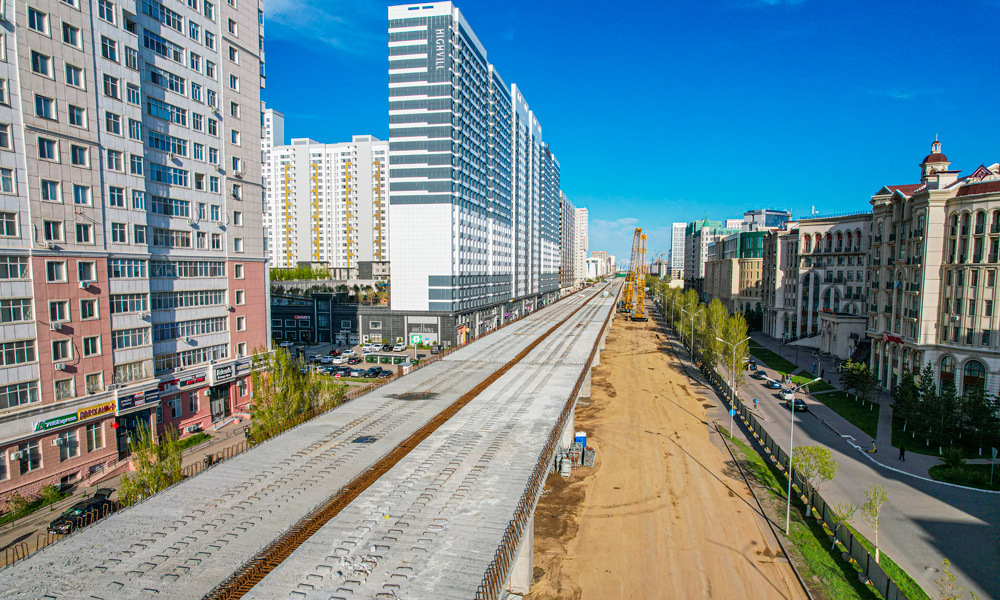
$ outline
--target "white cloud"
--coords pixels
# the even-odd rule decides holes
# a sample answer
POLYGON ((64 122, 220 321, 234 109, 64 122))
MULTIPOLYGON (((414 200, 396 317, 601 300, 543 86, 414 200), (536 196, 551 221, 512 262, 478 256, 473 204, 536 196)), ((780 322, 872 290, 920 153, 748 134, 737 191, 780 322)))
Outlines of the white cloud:
POLYGON ((265 37, 303 44, 319 42, 352 53, 371 53, 380 45, 384 45, 386 38, 387 15, 385 7, 368 0, 358 0, 351 2, 340 0, 267 0, 265 12, 265 37))

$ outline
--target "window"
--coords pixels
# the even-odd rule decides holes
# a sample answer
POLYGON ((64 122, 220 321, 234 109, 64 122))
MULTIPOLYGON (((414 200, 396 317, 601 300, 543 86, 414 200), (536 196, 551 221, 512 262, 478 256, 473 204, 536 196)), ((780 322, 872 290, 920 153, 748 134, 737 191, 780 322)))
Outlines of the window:
POLYGON ((71 105, 68 107, 69 121, 70 125, 83 128, 87 128, 85 109, 71 105))
POLYGON ((32 320, 32 302, 30 298, 22 298, 18 299, 0 299, 0 323, 9 323, 26 322, 32 320))
POLYGON ((90 244, 94 243, 92 225, 88 223, 76 223, 76 239, 77 243, 86 244, 90 244))
POLYGON ((123 223, 111 223, 112 243, 127 243, 126 225, 123 223))
POLYGON ((210 118, 206 120, 208 125, 207 130, 208 134, 218 137, 218 122, 215 120, 210 118))
POLYGON ((197 393, 189 393, 189 413, 193 414, 197 413, 198 409, 198 397, 197 393))
POLYGON ((176 248, 191 248, 191 232, 166 229, 153 228, 152 233, 152 245, 157 247, 176 248))
POLYGON ((245 305, 245 290, 235 290, 235 304, 239 306, 240 305, 245 305))
POLYGON ((111 296, 111 314, 116 314, 140 312, 146 312, 149 310, 148 305, 148 295, 143 293, 133 293, 131 294, 115 294, 111 296))
POLYGON ((106 131, 115 135, 121 135, 121 116, 117 114, 109 112, 106 112, 106 131))
MULTIPOLYGON (((16 213, 4 212, 0 212, 0 235, 7 236, 17 236, 16 218, 16 213)), ((8 168, 0 168, 0 192, 10 194, 16 191, 14 184, 13 170, 8 168)))
POLYGON ((104 389, 103 382, 103 375, 102 371, 97 373, 87 374, 85 377, 85 385, 87 393, 90 394, 96 393, 104 389))
POLYGON ((43 75, 48 77, 52 77, 52 59, 48 56, 32 50, 31 53, 31 61, 32 71, 37 74, 43 75))
POLYGON ((213 233, 211 240, 211 250, 222 250, 222 239, 220 234, 213 233))
POLYGON ((208 105, 214 108, 218 107, 217 93, 213 90, 207 90, 206 100, 208 105))
POLYGON ((35 343, 34 340, 3 342, 0 346, 0 366, 12 366, 36 361, 35 343))
POLYGON ((189 184, 189 171, 178 168, 166 166, 151 162, 149 166, 149 179, 156 182, 167 184, 187 187, 189 184))
POLYGON ((243 253, 243 239, 238 237, 234 239, 234 252, 239 253, 243 253))
POLYGON ((232 156, 232 167, 233 171, 237 173, 241 173, 242 162, 240 157, 236 156, 232 156))
POLYGON ((79 456, 79 445, 77 441, 77 433, 76 429, 71 429, 58 434, 57 442, 59 449, 59 458, 61 462, 68 460, 75 457, 79 456))
POLYGON ((141 11, 171 28, 179 32, 183 33, 183 18, 177 13, 154 0, 142 0, 141 5, 141 11))
POLYGON ((132 105, 141 106, 141 99, 140 90, 138 86, 130 83, 126 85, 127 94, 126 101, 132 105))
POLYGON ((123 172, 123 166, 122 161, 123 155, 122 151, 108 150, 106 157, 106 166, 109 170, 123 172))
POLYGON ((134 224, 133 228, 134 232, 133 241, 134 244, 147 244, 146 230, 146 226, 137 224, 134 224))
POLYGON ((219 163, 219 152, 217 148, 209 148, 209 161, 211 164, 218 165, 219 163))
POLYGON ((142 139, 142 131, 141 122, 134 119, 129 118, 129 138, 134 140, 141 141, 142 139))
POLYGON ((237 357, 243 357, 247 355, 247 342, 239 342, 237 345, 237 357))
POLYGON ((136 328, 134 329, 120 330, 112 332, 112 346, 115 350, 133 347, 144 346, 150 344, 150 328, 136 328))
POLYGON ((188 34, 191 39, 196 41, 200 40, 200 29, 199 25, 192 20, 189 20, 189 25, 188 34))
POLYGON ((142 362, 135 362, 115 366, 114 371, 114 377, 115 383, 126 383, 132 381, 137 381, 147 378, 146 372, 142 362))
POLYGON ((205 1, 203 4, 203 12, 205 16, 211 20, 215 20, 214 10, 214 6, 211 2, 205 1))
POLYGON ((197 248, 202 249, 207 249, 207 234, 204 232, 197 232, 197 237, 196 241, 197 245, 197 248))
POLYGON ((118 62, 118 58, 117 41, 102 35, 101 38, 101 51, 103 57, 114 62, 118 62))
POLYGON ((83 337, 83 356, 85 357, 96 356, 101 354, 100 336, 83 337))
POLYGON ((61 202, 62 200, 59 191, 59 181, 40 180, 41 192, 41 197, 43 201, 54 202, 61 202))
POLYGON ((221 206, 212 204, 214 205, 210 205, 210 220, 215 221, 220 221, 221 217, 221 206))
POLYGON ((191 69, 200 72, 201 68, 201 56, 191 51, 190 56, 189 65, 191 69))
MULTIPOLYGON (((0 256, 0 280, 25 279, 29 278, 28 259, 24 256, 0 256)), ((12 214, 10 213, 0 213, 1 214, 12 214)))
POLYGON ((83 69, 69 64, 65 64, 66 82, 67 84, 78 88, 83 88, 84 77, 83 76, 83 69))
POLYGON ((235 102, 231 102, 230 111, 231 116, 239 118, 240 114, 240 105, 235 102))
POLYGON ((81 39, 80 30, 68 23, 64 22, 62 23, 63 42, 65 43, 79 48, 81 39))
POLYGON ((0 149, 12 149, 10 133, 10 124, 0 124, 0 149))
POLYGON ((48 282, 67 282, 65 262, 59 261, 46 261, 46 273, 48 282))
POLYGON ((181 125, 186 125, 187 117, 187 112, 186 110, 158 100, 147 98, 147 112, 152 116, 181 125))
POLYGON ((179 397, 174 397, 166 403, 169 405, 171 412, 171 418, 174 419, 181 417, 181 409, 179 397))
POLYGON ((214 50, 215 46, 215 35, 207 31, 205 33, 205 46, 209 48, 214 50))
POLYGON ((115 23, 115 4, 109 0, 98 0, 99 17, 111 23, 115 23))
POLYGON ((204 145, 199 143, 193 143, 193 158, 197 160, 204 160, 204 145))
POLYGON ((136 210, 146 211, 145 192, 140 190, 132 190, 132 208, 136 210))
POLYGON ((236 322, 236 331, 246 331, 246 316, 238 316, 236 322))
POLYGON ((123 187, 109 186, 108 199, 109 206, 120 208, 125 208, 125 191, 123 187))
POLYGON ((156 34, 144 29, 143 32, 143 43, 144 47, 159 55, 179 63, 183 64, 184 49, 180 46, 163 38, 156 34))
POLYGON ((103 74, 103 90, 105 96, 116 99, 120 99, 119 90, 119 78, 107 74, 103 74))
POLYGON ((228 29, 229 33, 233 35, 238 37, 238 29, 237 24, 232 18, 228 18, 228 29))
MULTIPOLYGON (((206 74, 210 79, 215 79, 216 75, 216 64, 210 60, 206 60, 206 74)), ((214 91, 212 94, 214 98, 214 91)))
POLYGON ((126 46, 125 49, 125 63, 128 68, 138 71, 139 69, 139 55, 137 49, 126 46))
POLYGON ((56 161, 59 159, 57 142, 53 140, 44 138, 38 138, 38 155, 40 159, 56 161))
POLYGON ((41 468, 41 456, 39 450, 39 441, 34 441, 18 445, 18 451, 22 452, 24 457, 20 461, 20 473, 22 476, 33 471, 41 468))
POLYGON ((80 302, 80 318, 83 320, 99 318, 98 303, 98 299, 82 299, 80 302))
POLYGON ((984 316, 989 317, 993 315, 993 300, 985 300, 985 309, 984 316))
MULTIPOLYGON (((233 226, 242 226, 243 222, 242 211, 233 211, 233 226)), ((234 189, 234 195, 236 194, 237 190, 234 189)))
POLYGON ((77 263, 78 269, 78 277, 79 281, 86 281, 90 282, 96 280, 96 274, 95 263, 91 262, 80 261, 77 263))
POLYGON ((143 157, 140 155, 130 154, 130 173, 134 175, 143 175, 143 157))
POLYGON ((37 402, 39 398, 37 387, 37 382, 25 382, 9 385, 4 385, 0 386, 0 409, 5 409, 12 408, 26 404, 37 402))
POLYGON ((72 347, 69 339, 61 339, 59 340, 55 340, 51 342, 52 350, 52 361, 57 362, 68 360, 72 358, 72 347))
POLYGON ((43 233, 45 241, 64 241, 64 227, 62 221, 43 221, 43 233))
POLYGON ((191 87, 191 98, 196 101, 202 102, 202 89, 201 85, 192 82, 191 87))
POLYGON ((36 116, 46 119, 55 120, 56 118, 55 100, 40 95, 36 95, 35 100, 36 116))
POLYGON ((28 7, 28 28, 47 35, 48 33, 48 15, 33 8, 28 7))
POLYGON ((234 63, 239 64, 239 53, 237 49, 231 46, 228 47, 229 60, 234 63))
MULTIPOLYGON (((0 103, 5 104, 5 105, 9 103, 9 97, 7 93, 7 80, 0 77, 0 103)), ((0 35, 0 57, 2 57, 3 51, 3 43, 4 37, 0 35)))
POLYGON ((232 130, 231 131, 231 143, 238 146, 240 145, 240 132, 234 129, 232 130))
POLYGON ((75 145, 71 145, 71 162, 73 165, 85 167, 89 165, 89 156, 88 149, 84 147, 75 145))
POLYGON ((88 206, 92 204, 92 200, 90 187, 76 184, 73 185, 74 196, 74 205, 84 205, 88 206))
POLYGON ((93 451, 104 448, 104 440, 102 423, 93 423, 86 426, 87 449, 89 453, 93 451))
POLYGON ((220 189, 219 184, 220 180, 219 177, 211 176, 209 178, 209 191, 214 193, 218 193, 220 189))
POLYGON ((229 84, 230 88, 235 91, 239 91, 239 79, 237 76, 230 74, 229 84))

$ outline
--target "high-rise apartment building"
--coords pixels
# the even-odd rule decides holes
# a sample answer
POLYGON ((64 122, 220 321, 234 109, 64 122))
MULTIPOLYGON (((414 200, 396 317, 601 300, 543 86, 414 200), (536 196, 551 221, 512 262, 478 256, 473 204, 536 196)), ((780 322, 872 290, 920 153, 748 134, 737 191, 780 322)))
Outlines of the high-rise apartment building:
POLYGON ((425 4, 388 7, 389 31, 390 215, 393 226, 390 257, 393 269, 391 304, 393 311, 453 314, 457 342, 468 333, 479 334, 558 296, 559 242, 559 164, 542 138, 542 128, 518 87, 507 85, 487 59, 486 51, 459 10, 450 1, 425 4))
POLYGON ((708 250, 709 244, 721 238, 741 231, 742 220, 726 220, 727 226, 724 227, 722 222, 709 220, 707 218, 689 223, 685 228, 684 249, 684 288, 693 289, 701 296, 704 291, 705 265, 708 259, 708 250))
POLYGON ((673 223, 671 233, 670 275, 670 279, 684 279, 685 257, 685 237, 686 223, 673 223))
POLYGON ((576 239, 574 249, 574 255, 576 284, 580 284, 584 283, 587 277, 587 256, 589 252, 589 213, 587 208, 577 208, 575 212, 576 217, 575 232, 576 239))
POLYGON ((561 192, 560 213, 560 224, 561 236, 560 240, 561 258, 561 264, 559 274, 560 282, 560 288, 569 288, 576 285, 577 277, 575 272, 576 260, 576 245, 577 241, 576 230, 576 208, 565 194, 561 192))
POLYGON ((367 135, 359 135, 344 143, 326 144, 303 138, 292 139, 290 145, 277 146, 270 150, 270 164, 265 168, 271 172, 266 191, 267 200, 269 255, 272 267, 293 268, 304 262, 330 267, 334 279, 388 277, 389 240, 388 195, 388 143, 367 135))
POLYGON ((258 0, 188 2, 39 0, 28 5, 5 0, 0 108, 0 230, 0 317, 4 349, 0 377, 0 492, 17 491, 26 497, 45 485, 87 480, 124 464, 127 436, 141 426, 192 431, 246 410, 250 352, 267 344, 267 275, 264 262, 260 161, 260 90, 263 85, 262 6, 258 0))
POLYGON ((265 253, 271 261, 271 266, 275 266, 271 250, 272 242, 268 236, 273 229, 273 216, 269 210, 269 205, 272 200, 273 194, 271 190, 271 150, 276 146, 284 145, 284 114, 265 107, 262 102, 261 146, 262 182, 264 191, 263 202, 263 214, 265 233, 265 253))

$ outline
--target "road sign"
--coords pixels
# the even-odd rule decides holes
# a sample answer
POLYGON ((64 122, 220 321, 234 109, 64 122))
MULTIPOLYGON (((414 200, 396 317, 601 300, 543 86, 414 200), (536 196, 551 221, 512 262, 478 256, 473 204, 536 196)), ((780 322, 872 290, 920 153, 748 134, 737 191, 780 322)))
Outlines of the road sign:
POLYGON ((993 459, 996 459, 998 456, 998 452, 997 448, 992 448, 992 455, 993 459))
POLYGON ((737 412, 733 409, 730 409, 729 412, 730 416, 734 416, 736 413, 737 412))
POLYGON ((339 380, 341 378, 341 374, 339 373, 338 373, 334 376, 336 377, 334 378, 339 380))

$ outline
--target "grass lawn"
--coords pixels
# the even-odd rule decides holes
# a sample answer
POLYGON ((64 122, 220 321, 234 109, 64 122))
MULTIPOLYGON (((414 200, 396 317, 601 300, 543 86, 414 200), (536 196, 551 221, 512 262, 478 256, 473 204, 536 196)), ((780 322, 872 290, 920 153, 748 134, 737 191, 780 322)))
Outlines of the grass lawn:
POLYGON ((873 408, 870 403, 863 404, 841 390, 817 395, 813 397, 827 406, 871 437, 876 437, 880 407, 876 403, 873 408))
POLYGON ((1000 467, 997 467, 993 473, 993 485, 990 484, 991 464, 967 464, 957 472, 943 465, 937 465, 930 468, 929 473, 932 478, 939 481, 988 490, 1000 491, 1000 467))
MULTIPOLYGON (((794 507, 791 514, 790 551, 795 557, 795 563, 803 580, 807 582, 812 592, 824 598, 843 600, 865 600, 881 598, 874 589, 861 583, 857 577, 858 572, 852 564, 842 560, 840 549, 832 549, 825 529, 814 519, 805 519, 803 515, 804 505, 795 497, 793 503, 794 507)), ((748 476, 766 488, 773 501, 784 506, 786 496, 784 492, 787 479, 762 458, 755 450, 735 437, 732 441, 745 458, 748 476)), ((723 429, 726 439, 729 434, 723 429)), ((766 504, 767 500, 762 497, 762 502, 766 504)))
POLYGON ((0 517, 0 525, 2 525, 29 515, 42 508, 58 502, 71 495, 69 492, 59 492, 46 499, 40 496, 30 502, 24 510, 5 514, 0 517))
POLYGON ((204 432, 200 432, 188 437, 180 440, 179 443, 182 451, 186 449, 199 444, 211 438, 211 436, 204 432))
MULTIPOLYGON (((825 381, 819 381, 808 386, 808 390, 810 393, 830 391, 837 389, 825 381)), ((793 383, 796 385, 800 385, 813 380, 816 379, 816 375, 806 372, 792 376, 793 383)))
POLYGON ((759 360, 760 362, 784 375, 792 372, 799 368, 796 365, 773 352, 767 349, 760 347, 752 347, 751 354, 759 360))
MULTIPOLYGON (((931 600, 931 598, 911 577, 890 558, 884 552, 880 552, 879 565, 890 579, 893 580, 908 600, 931 600)), ((855 536, 870 553, 874 557, 874 545, 866 538, 851 527, 851 530, 855 536)))

